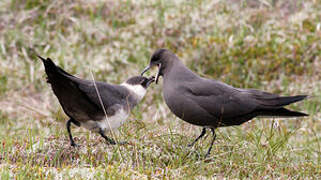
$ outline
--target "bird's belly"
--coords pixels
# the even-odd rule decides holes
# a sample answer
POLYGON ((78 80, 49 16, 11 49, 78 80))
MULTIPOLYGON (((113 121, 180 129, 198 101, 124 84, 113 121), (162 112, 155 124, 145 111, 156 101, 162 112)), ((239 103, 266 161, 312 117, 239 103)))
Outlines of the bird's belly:
POLYGON ((96 121, 90 120, 86 122, 82 122, 81 125, 82 126, 89 130, 96 132, 98 132, 101 130, 105 132, 110 130, 115 129, 119 127, 125 122, 129 115, 129 112, 125 111, 124 109, 120 109, 112 116, 107 117, 107 118, 105 117, 102 119, 98 121, 96 121))
POLYGON ((217 119, 201 108, 188 98, 188 97, 176 95, 178 96, 174 97, 176 98, 168 96, 165 100, 165 101, 172 113, 173 113, 178 117, 183 120, 194 125, 203 126, 215 126, 217 119))

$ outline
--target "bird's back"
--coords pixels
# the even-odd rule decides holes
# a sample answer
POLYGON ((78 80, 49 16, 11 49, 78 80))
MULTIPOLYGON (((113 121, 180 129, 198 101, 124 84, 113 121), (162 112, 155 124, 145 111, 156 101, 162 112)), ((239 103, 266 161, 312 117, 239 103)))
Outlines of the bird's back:
POLYGON ((165 101, 172 112, 180 118, 188 122, 196 125, 217 127, 222 126, 229 126, 241 124, 257 116, 281 116, 286 117, 303 116, 307 114, 286 110, 283 106, 299 101, 305 98, 307 96, 293 96, 283 97, 273 94, 257 90, 251 90, 236 88, 216 80, 202 78, 188 70, 182 68, 186 67, 175 68, 176 72, 170 72, 164 76, 164 81, 163 92, 165 101), (184 73, 174 74, 182 71, 184 73))
POLYGON ((97 91, 94 82, 92 81, 81 79, 71 75, 59 67, 54 64, 50 58, 45 59, 42 58, 49 83, 50 83, 54 93, 58 99, 62 107, 67 115, 71 117, 80 122, 90 120, 98 121, 105 117, 104 111, 102 105, 103 104, 106 111, 107 115, 112 115, 116 112, 115 108, 121 104, 125 104, 126 95, 129 91, 122 87, 102 82, 96 82, 97 91), (101 105, 100 97, 103 103, 101 105), (97 89, 98 91, 100 96, 98 96, 97 89))

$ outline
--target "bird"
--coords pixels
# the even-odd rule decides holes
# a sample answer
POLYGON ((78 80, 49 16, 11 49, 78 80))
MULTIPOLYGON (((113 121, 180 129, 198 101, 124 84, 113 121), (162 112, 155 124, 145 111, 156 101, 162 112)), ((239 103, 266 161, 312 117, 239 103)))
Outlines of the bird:
POLYGON ((142 100, 146 93, 147 89, 152 82, 154 82, 154 77, 149 78, 141 76, 135 76, 131 77, 127 80, 119 85, 106 83, 104 82, 81 79, 68 73, 58 66, 49 58, 44 58, 38 55, 37 55, 43 62, 47 76, 47 81, 50 85, 62 108, 65 113, 69 118, 66 124, 71 146, 79 146, 74 142, 71 130, 71 123, 79 127, 81 126, 93 132, 99 133, 108 143, 113 145, 116 144, 115 140, 106 136, 106 132, 119 127, 125 122, 130 113, 131 109, 137 105, 142 100))
POLYGON ((224 127, 240 125, 258 116, 287 117, 295 117, 308 116, 308 114, 294 111, 284 108, 284 106, 306 99, 307 95, 287 96, 282 96, 254 89, 243 89, 234 87, 217 80, 201 77, 186 67, 178 57, 168 49, 161 48, 155 51, 152 55, 148 66, 142 71, 141 76, 152 67, 158 67, 158 71, 155 78, 155 82, 157 85, 159 77, 163 77, 163 84, 162 91, 164 99, 171 112, 175 114, 179 118, 191 124, 203 127, 201 133, 189 146, 192 146, 206 134, 206 130, 210 129, 213 137, 209 148, 205 156, 206 158, 210 155, 213 144, 216 138, 215 130, 220 127, 224 127))

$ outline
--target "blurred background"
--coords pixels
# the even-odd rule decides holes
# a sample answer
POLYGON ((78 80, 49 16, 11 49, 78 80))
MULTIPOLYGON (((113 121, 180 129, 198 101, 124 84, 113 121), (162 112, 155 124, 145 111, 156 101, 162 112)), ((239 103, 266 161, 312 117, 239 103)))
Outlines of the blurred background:
MULTIPOLYGON (((174 179, 219 177, 242 178, 305 178, 309 177, 320 178, 321 170, 321 112, 321 0, 229 0, 225 1, 215 0, 162 1, 158 0, 119 1, 105 0, 1 0, 0 5, 0 143, 0 179, 21 178, 127 178, 131 179, 154 178, 165 178, 174 179), (96 134, 81 128, 72 128, 78 144, 83 145, 78 149, 70 148, 65 123, 67 119, 47 82, 42 63, 36 58, 36 54, 50 58, 68 72, 82 78, 91 79, 91 71, 97 80, 113 83, 121 83, 131 76, 138 75, 147 64, 151 55, 157 48, 166 48, 172 51, 191 69, 204 77, 216 79, 237 87, 246 88, 255 88, 285 95, 309 94, 311 98, 291 106, 292 109, 299 110, 311 115, 306 118, 288 119, 258 118, 239 127, 222 128, 218 130, 218 137, 215 143, 210 160, 204 161, 201 156, 206 153, 210 137, 192 148, 187 148, 187 144, 199 135, 201 128, 186 123, 172 115, 163 100, 161 92, 162 83, 152 85, 142 103, 134 110, 127 123, 116 132, 117 139, 129 141, 134 145, 122 146, 109 146, 96 134)), ((155 68, 149 75, 157 73, 155 68)))

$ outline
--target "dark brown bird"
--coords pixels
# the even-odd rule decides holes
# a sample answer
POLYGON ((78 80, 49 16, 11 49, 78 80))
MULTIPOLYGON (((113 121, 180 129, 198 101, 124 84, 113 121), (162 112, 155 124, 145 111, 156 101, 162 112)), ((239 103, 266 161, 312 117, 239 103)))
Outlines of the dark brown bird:
POLYGON ((236 88, 216 80, 203 78, 193 72, 184 65, 175 54, 166 49, 159 49, 154 52, 151 58, 148 66, 143 70, 142 75, 153 66, 157 66, 159 70, 156 76, 156 84, 159 77, 163 75, 163 97, 171 112, 181 119, 194 125, 203 126, 201 134, 189 145, 191 146, 204 136, 207 128, 211 129, 213 136, 211 144, 206 156, 210 154, 212 146, 216 138, 215 129, 219 127, 239 125, 248 121, 255 117, 260 116, 291 117, 296 117, 307 116, 307 114, 286 109, 285 106, 295 102, 300 101, 307 97, 306 95, 290 96, 281 96, 253 89, 244 89, 236 88))
POLYGON ((140 76, 135 76, 130 78, 125 82, 119 85, 105 83, 103 82, 95 82, 78 78, 66 72, 62 69, 54 64, 50 58, 45 59, 39 56, 38 56, 43 62, 47 76, 48 81, 51 85, 53 91, 60 103, 64 111, 70 119, 67 121, 66 125, 70 140, 71 146, 76 146, 70 130, 71 123, 78 126, 83 126, 90 130, 99 133, 109 144, 115 144, 114 140, 106 136, 105 132, 119 127, 123 124, 129 115, 132 108, 140 102, 144 96, 149 85, 154 81, 154 77, 148 78, 140 76))

